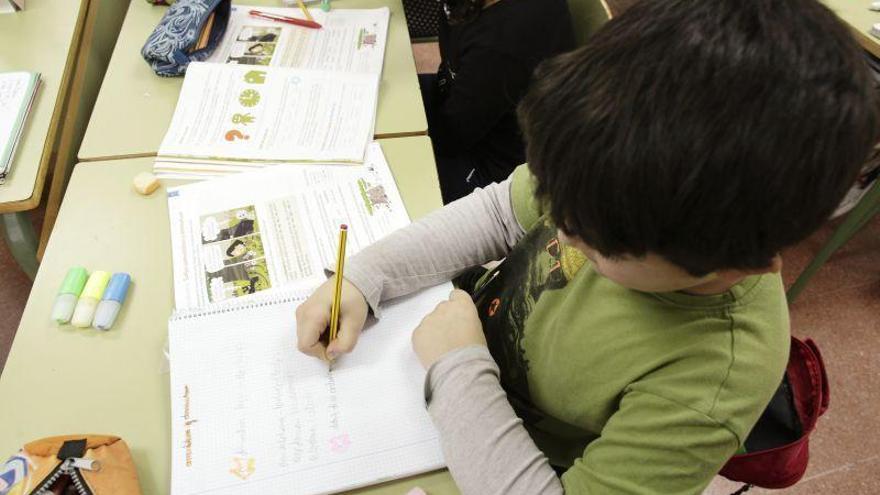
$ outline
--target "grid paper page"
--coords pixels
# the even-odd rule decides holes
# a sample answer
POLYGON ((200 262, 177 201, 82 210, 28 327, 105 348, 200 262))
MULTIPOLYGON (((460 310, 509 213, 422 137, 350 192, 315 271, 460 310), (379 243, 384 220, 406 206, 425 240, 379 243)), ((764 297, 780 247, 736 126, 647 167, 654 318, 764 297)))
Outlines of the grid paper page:
POLYGON ((171 318, 169 325, 172 413, 172 494, 306 494, 331 493, 433 470, 444 466, 439 439, 425 408, 423 394, 424 371, 411 348, 410 335, 422 318, 449 295, 451 284, 444 284, 392 302, 384 310, 382 320, 366 327, 354 352, 339 359, 330 373, 327 364, 296 350, 295 307, 304 299, 300 296, 279 296, 253 301, 247 305, 171 318))

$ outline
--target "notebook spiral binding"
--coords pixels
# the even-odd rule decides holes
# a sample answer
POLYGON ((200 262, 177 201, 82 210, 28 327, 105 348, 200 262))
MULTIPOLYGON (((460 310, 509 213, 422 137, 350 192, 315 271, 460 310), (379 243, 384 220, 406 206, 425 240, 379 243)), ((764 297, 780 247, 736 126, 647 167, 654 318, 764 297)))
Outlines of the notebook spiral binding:
POLYGON ((243 301, 235 301, 220 303, 198 308, 183 310, 178 310, 173 313, 169 319, 170 322, 189 320, 202 317, 236 312, 246 310, 304 301, 308 298, 309 293, 299 291, 294 292, 276 293, 269 295, 259 296, 243 301))

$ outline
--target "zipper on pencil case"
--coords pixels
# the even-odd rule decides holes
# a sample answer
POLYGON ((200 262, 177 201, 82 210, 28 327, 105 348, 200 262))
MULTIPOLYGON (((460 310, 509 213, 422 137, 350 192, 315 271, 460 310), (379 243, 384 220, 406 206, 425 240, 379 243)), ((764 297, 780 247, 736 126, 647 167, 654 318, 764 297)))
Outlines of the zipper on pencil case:
POLYGON ((50 495, 52 486, 56 483, 64 476, 69 476, 76 491, 79 495, 94 495, 82 476, 80 469, 85 469, 91 471, 96 471, 100 470, 100 462, 93 460, 84 458, 72 457, 66 459, 62 462, 39 484, 35 490, 31 492, 31 495, 50 495))

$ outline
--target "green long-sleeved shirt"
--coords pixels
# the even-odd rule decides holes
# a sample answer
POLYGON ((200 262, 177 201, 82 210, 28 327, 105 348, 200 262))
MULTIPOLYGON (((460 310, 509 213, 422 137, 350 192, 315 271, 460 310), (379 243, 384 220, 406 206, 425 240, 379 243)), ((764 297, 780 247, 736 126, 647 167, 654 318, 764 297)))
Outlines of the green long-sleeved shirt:
POLYGON ((507 261, 478 305, 491 357, 485 348, 469 348, 449 353, 430 369, 427 386, 432 416, 440 431, 449 468, 464 493, 482 493, 699 493, 746 438, 780 382, 787 360, 789 336, 787 307, 779 274, 749 277, 723 294, 712 296, 643 293, 624 288, 599 275, 579 251, 559 244, 555 229, 535 202, 527 169, 521 166, 509 180, 450 206, 351 259, 348 274, 374 307, 378 301, 449 277, 459 269, 503 255, 507 261), (549 463, 567 468, 559 483, 549 463))

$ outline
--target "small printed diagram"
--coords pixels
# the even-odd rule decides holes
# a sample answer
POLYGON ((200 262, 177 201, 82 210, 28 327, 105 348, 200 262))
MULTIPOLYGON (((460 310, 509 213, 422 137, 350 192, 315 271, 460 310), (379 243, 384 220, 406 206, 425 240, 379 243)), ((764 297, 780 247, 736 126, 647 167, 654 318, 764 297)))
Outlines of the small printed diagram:
POLYGON ((262 238, 259 234, 253 234, 248 236, 231 239, 204 245, 202 247, 204 263, 206 271, 211 272, 215 272, 220 270, 224 267, 265 257, 265 253, 263 245, 262 238))
POLYGON ((260 94, 257 90, 253 89, 245 89, 240 93, 239 98, 239 103, 243 106, 249 108, 255 107, 259 102, 261 98, 260 94))
POLYGON ((373 215, 377 211, 383 209, 390 209, 390 203, 386 192, 382 184, 374 185, 362 178, 358 180, 358 186, 364 203, 369 215, 373 215))
POLYGON ((360 28, 358 35, 358 44, 356 48, 361 49, 365 47, 373 48, 377 42, 377 35, 374 29, 371 33, 367 28, 360 28))
POLYGON ((281 27, 245 26, 240 30, 226 62, 236 64, 269 66, 274 55, 281 32, 281 27))
POLYGON ((202 243, 202 256, 209 300, 213 303, 236 297, 241 297, 271 288, 271 284, 265 256, 265 249, 253 205, 203 216, 200 220, 202 243))
POLYGON ((233 265, 227 266, 216 272, 206 272, 209 300, 214 303, 234 298, 246 296, 264 290, 271 288, 267 266, 265 258, 261 258, 233 265))
POLYGON ((203 244, 231 239, 238 237, 242 237, 259 232, 255 210, 253 206, 242 207, 212 214, 202 216, 200 221, 202 240, 203 244))

